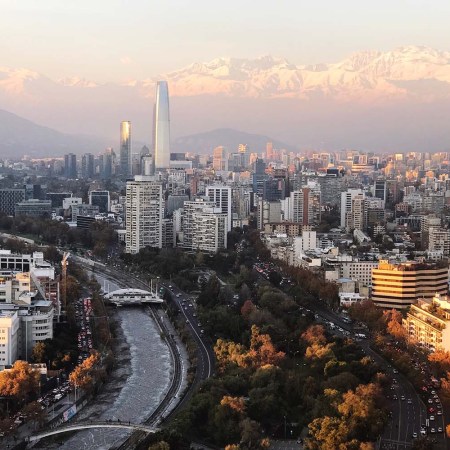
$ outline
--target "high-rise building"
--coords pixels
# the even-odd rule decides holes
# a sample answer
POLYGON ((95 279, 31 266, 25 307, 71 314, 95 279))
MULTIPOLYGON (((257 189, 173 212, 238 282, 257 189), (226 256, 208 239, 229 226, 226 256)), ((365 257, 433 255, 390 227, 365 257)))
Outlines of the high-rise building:
POLYGON ((250 157, 250 149, 248 144, 239 144, 238 148, 238 152, 242 157, 242 162, 244 166, 245 167, 247 167, 249 165, 250 157))
POLYGON ((155 163, 156 168, 161 169, 169 168, 170 162, 170 122, 169 99, 168 86, 166 81, 158 81, 156 91, 156 99, 154 111, 154 141, 155 163))
POLYGON ((347 224, 347 214, 352 211, 353 201, 354 198, 359 195, 363 195, 363 191, 360 189, 349 189, 345 192, 341 192, 341 218, 340 227, 345 228, 347 224))
POLYGON ((195 201, 188 201, 184 202, 183 209, 182 224, 183 238, 181 246, 186 249, 193 249, 193 245, 194 233, 196 232, 195 225, 194 213, 203 211, 204 209, 211 208, 215 208, 215 202, 198 199, 195 201))
POLYGON ((205 195, 208 197, 208 200, 214 202, 217 208, 219 208, 222 213, 226 215, 227 219, 227 223, 226 230, 231 232, 232 222, 232 192, 231 187, 218 185, 214 185, 210 186, 207 186, 205 195))
POLYGON ((228 161, 227 152, 224 146, 219 146, 213 149, 213 169, 216 171, 224 171, 228 170, 228 161))
POLYGON ((266 147, 266 159, 269 161, 273 159, 274 154, 273 143, 271 142, 267 142, 266 147))
POLYGON ((164 215, 164 208, 162 184, 144 176, 136 176, 134 180, 127 182, 126 191, 126 253, 138 253, 140 249, 147 246, 152 247, 161 248, 163 241, 162 234, 163 228, 162 224, 164 215))
POLYGON ((121 175, 126 177, 131 175, 132 165, 132 155, 131 138, 132 140, 131 131, 131 121, 122 121, 120 127, 120 171, 121 175))
POLYGON ((81 177, 85 179, 92 178, 94 175, 94 155, 90 153, 87 153, 82 156, 81 165, 81 177))
POLYGON ((448 264, 441 265, 421 263, 410 261, 399 264, 392 264, 384 260, 380 260, 378 268, 373 268, 372 273, 372 301, 378 306, 385 308, 393 308, 402 309, 406 308, 420 299, 432 299, 435 294, 446 295, 448 291, 448 264))
POLYGON ((379 179, 374 182, 373 190, 374 196, 375 197, 379 198, 385 201, 387 200, 387 185, 386 180, 379 179))
POLYGON ((66 178, 74 179, 77 178, 77 172, 76 155, 72 153, 71 153, 64 155, 64 174, 66 178))
POLYGON ((215 253, 219 250, 227 247, 227 224, 228 220, 226 214, 222 214, 218 208, 205 208, 205 209, 194 212, 193 219, 192 250, 198 250, 206 252, 215 253))
POLYGON ((12 189, 7 188, 3 189, 0 189, 0 212, 7 214, 5 215, 13 216, 15 213, 15 206, 16 204, 25 200, 25 189, 12 189))
POLYGON ((313 192, 311 188, 307 187, 304 187, 299 190, 291 192, 290 197, 283 202, 283 206, 285 214, 285 219, 306 226, 320 223, 321 212, 320 199, 320 194, 313 192))

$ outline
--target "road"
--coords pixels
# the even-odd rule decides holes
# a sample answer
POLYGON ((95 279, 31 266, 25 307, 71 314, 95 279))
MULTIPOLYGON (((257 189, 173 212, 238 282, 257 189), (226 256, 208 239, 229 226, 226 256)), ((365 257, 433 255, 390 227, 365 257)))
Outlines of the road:
POLYGON ((166 281, 160 284, 167 289, 167 290, 172 300, 179 310, 183 315, 191 333, 198 347, 198 359, 196 375, 196 379, 201 381, 210 377, 214 371, 214 364, 215 358, 213 349, 209 340, 205 335, 204 337, 202 326, 197 316, 195 298, 180 290, 175 284, 166 281))

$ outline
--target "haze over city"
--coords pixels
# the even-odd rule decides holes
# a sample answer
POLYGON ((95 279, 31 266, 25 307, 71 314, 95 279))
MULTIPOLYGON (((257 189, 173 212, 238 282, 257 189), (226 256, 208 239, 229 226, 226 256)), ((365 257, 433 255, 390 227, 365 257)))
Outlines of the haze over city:
POLYGON ((8 2, 3 6, 1 23, 0 108, 61 132, 96 136, 106 145, 115 147, 117 140, 117 123, 124 119, 133 121, 135 138, 144 144, 151 141, 151 118, 155 81, 167 78, 172 99, 172 135, 174 139, 219 128, 229 128, 268 136, 300 149, 362 148, 373 151, 389 151, 398 148, 417 150, 445 150, 450 137, 445 117, 450 111, 450 77, 449 32, 446 21, 450 7, 446 2, 433 2, 433 7, 422 1, 397 2, 393 5, 386 1, 370 6, 355 1, 333 2, 259 2, 257 6, 233 1, 213 5, 207 2, 120 2, 60 2, 47 0, 36 4, 32 1, 8 2))

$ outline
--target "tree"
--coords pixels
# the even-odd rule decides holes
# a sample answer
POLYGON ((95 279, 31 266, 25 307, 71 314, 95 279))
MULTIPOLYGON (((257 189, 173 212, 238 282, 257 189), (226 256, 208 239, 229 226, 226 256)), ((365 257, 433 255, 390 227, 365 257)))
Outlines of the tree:
POLYGON ((93 352, 87 359, 80 364, 70 373, 69 378, 70 383, 77 388, 88 390, 92 389, 95 379, 98 375, 96 368, 100 359, 98 352, 93 352))
POLYGON ((399 311, 393 310, 383 312, 383 317, 386 322, 387 332, 392 335, 395 339, 400 340, 405 340, 407 336, 407 333, 405 329, 402 325, 402 315, 399 311))
POLYGON ((33 348, 32 353, 32 358, 35 363, 41 363, 45 362, 46 358, 45 359, 46 353, 46 346, 44 342, 37 342, 33 348))
POLYGON ((246 408, 245 401, 244 397, 240 397, 224 396, 221 401, 220 404, 222 406, 226 406, 238 413, 240 414, 244 413, 246 408))
POLYGON ((37 423, 39 426, 43 426, 46 421, 47 417, 45 410, 41 410, 41 405, 37 402, 32 402, 28 404, 23 408, 22 412, 26 418, 27 417, 30 421, 37 423))
POLYGON ((303 340, 304 340, 309 344, 318 344, 322 345, 326 344, 327 340, 325 334, 325 330, 323 326, 321 325, 311 325, 301 336, 303 340))
POLYGON ((149 446, 148 449, 149 450, 170 450, 170 445, 165 441, 160 441, 156 443, 149 446))
POLYGON ((11 370, 0 372, 0 396, 5 397, 11 397, 19 404, 24 403, 31 393, 37 392, 40 375, 38 371, 33 370, 29 363, 19 360, 14 363, 14 364, 11 370))

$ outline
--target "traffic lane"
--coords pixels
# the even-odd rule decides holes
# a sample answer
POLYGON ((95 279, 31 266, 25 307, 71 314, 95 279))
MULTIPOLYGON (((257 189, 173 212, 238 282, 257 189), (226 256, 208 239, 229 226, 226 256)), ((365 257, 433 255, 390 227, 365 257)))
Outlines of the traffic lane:
POLYGON ((202 379, 209 378, 212 374, 213 368, 214 354, 208 343, 204 339, 202 335, 201 329, 198 325, 197 315, 195 311, 193 300, 188 298, 187 294, 177 287, 169 283, 161 283, 162 286, 166 287, 172 299, 184 316, 188 325, 190 326, 194 338, 197 342, 199 351, 198 354, 200 357, 200 364, 198 365, 202 379), (188 303, 185 307, 182 303, 183 299, 188 303))

